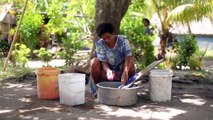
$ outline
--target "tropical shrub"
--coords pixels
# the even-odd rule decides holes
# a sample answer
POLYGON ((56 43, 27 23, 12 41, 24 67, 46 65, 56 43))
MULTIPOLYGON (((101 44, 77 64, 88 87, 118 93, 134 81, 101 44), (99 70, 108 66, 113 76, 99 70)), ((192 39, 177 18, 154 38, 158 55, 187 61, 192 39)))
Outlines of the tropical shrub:
POLYGON ((176 56, 173 59, 174 64, 173 64, 177 69, 177 65, 179 69, 182 69, 183 65, 185 67, 189 65, 190 56, 191 58, 199 49, 197 42, 194 36, 183 36, 181 37, 180 37, 179 41, 175 43, 174 44, 174 51, 176 52, 176 56))
POLYGON ((138 20, 137 18, 131 17, 125 17, 122 22, 121 29, 121 33, 127 36, 129 40, 132 47, 133 54, 137 61, 139 65, 139 67, 143 68, 147 66, 155 60, 154 51, 154 47, 152 43, 155 37, 153 34, 153 36, 147 35, 144 32, 144 27, 142 24, 142 20, 138 20))
POLYGON ((49 66, 48 62, 52 60, 52 56, 51 52, 47 51, 46 49, 42 47, 42 48, 39 49, 38 54, 38 58, 40 58, 40 60, 46 63, 46 66, 49 66))
POLYGON ((188 63, 189 63, 189 65, 190 69, 195 70, 200 70, 201 68, 201 66, 203 62, 200 60, 194 55, 192 56, 191 56, 188 63))
POLYGON ((9 35, 13 35, 11 36, 15 35, 15 29, 13 27, 11 30, 10 28, 9 35))
POLYGON ((81 50, 83 46, 81 40, 79 35, 78 37, 78 33, 71 33, 69 36, 62 38, 62 42, 63 50, 59 52, 59 54, 61 58, 65 59, 65 65, 68 66, 73 65, 76 59, 75 60, 74 55, 80 48, 81 50))
MULTIPOLYGON (((76 60, 76 58, 74 58, 74 54, 80 49, 82 49, 83 45, 83 42, 85 42, 85 40, 91 40, 91 31, 93 31, 93 27, 92 27, 94 23, 93 15, 95 14, 94 1, 94 0, 89 1, 87 0, 84 0, 80 1, 73 1, 67 4, 69 6, 66 8, 56 4, 51 4, 49 8, 47 10, 50 20, 47 25, 48 25, 50 29, 54 32, 56 36, 59 41, 59 46, 61 46, 61 50, 59 52, 60 57, 65 60, 66 66, 73 65, 76 60)), ((59 3, 57 4, 61 4, 63 3, 59 3)))
POLYGON ((26 12, 25 15, 24 20, 23 18, 22 24, 20 28, 20 35, 21 39, 25 45, 29 47, 31 51, 31 55, 33 51, 39 44, 39 37, 41 28, 43 24, 43 16, 38 13, 28 12, 26 12))
POLYGON ((12 59, 14 60, 15 64, 15 65, 19 65, 23 67, 25 67, 26 63, 29 61, 28 56, 29 58, 30 49, 25 46, 27 45, 16 43, 13 51, 12 52, 12 59))
POLYGON ((55 33, 57 33, 61 34, 64 30, 66 25, 65 18, 62 13, 61 11, 61 7, 62 3, 58 2, 60 3, 51 4, 47 9, 48 17, 50 19, 48 23, 47 24, 47 25, 51 30, 52 31, 55 33))
MULTIPOLYGON (((141 10, 142 12, 144 8, 145 10, 145 2, 143 1, 137 0, 133 0, 132 3, 134 3, 130 5, 127 12, 123 18, 121 22, 121 26, 120 30, 121 34, 122 34, 126 35, 129 40, 132 47, 133 55, 136 59, 136 61, 138 65, 140 68, 144 68, 155 60, 154 51, 154 47, 152 44, 152 43, 156 36, 154 35, 146 35, 144 32, 145 28, 143 24, 142 23, 143 15, 145 14, 141 14, 141 10)), ((151 25, 152 27, 152 24, 151 25)))

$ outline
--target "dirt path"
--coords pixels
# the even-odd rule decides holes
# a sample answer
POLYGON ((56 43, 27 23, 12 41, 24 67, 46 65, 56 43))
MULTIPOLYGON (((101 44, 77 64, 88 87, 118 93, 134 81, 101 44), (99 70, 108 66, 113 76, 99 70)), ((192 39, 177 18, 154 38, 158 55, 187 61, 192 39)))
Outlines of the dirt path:
MULTIPOLYGON (((84 105, 75 106, 73 107, 59 104, 59 100, 41 100, 37 98, 36 83, 35 77, 31 77, 21 82, 18 82, 13 79, 2 82, 0 82, 0 120, 141 120, 145 119, 154 120, 213 120, 213 84, 203 84, 202 82, 194 81, 189 84, 184 84, 173 82, 172 87, 172 97, 171 101, 165 102, 153 102, 149 100, 149 86, 148 82, 143 84, 143 86, 139 93, 137 104, 133 106, 126 107, 106 106, 108 105, 99 104, 96 100, 88 91, 88 87, 86 87, 86 101, 84 105)), ((203 69, 210 68, 208 69, 213 70, 213 61, 207 61, 203 67, 203 69)), ((210 80, 213 80, 213 72, 210 72, 209 77, 210 80)), ((182 74, 178 77, 187 73, 183 71, 177 73, 182 74)))
POLYGON ((162 120, 213 120, 213 85, 201 84, 183 84, 173 83, 172 94, 172 100, 167 102, 153 102, 149 100, 148 89, 148 83, 144 83, 139 95, 137 104, 133 106, 126 107, 106 106, 108 105, 99 104, 88 92, 86 89, 86 101, 84 105, 75 106, 73 107, 59 104, 59 100, 41 100, 37 98, 36 87, 36 83, 34 78, 30 80, 26 80, 23 82, 15 82, 12 80, 5 82, 1 83, 0 88, 0 120, 139 120, 143 119, 162 120))

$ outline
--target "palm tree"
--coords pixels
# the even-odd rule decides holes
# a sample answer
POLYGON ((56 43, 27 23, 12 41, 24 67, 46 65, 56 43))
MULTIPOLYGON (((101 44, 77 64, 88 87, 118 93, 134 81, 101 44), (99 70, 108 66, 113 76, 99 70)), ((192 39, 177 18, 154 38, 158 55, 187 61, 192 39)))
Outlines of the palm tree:
POLYGON ((180 23, 185 24, 189 27, 188 28, 190 32, 190 28, 189 26, 190 22, 195 21, 200 21, 204 17, 212 18, 213 6, 213 1, 211 0, 159 0, 151 0, 151 4, 152 8, 155 8, 155 12, 156 12, 160 21, 161 28, 160 37, 160 44, 161 50, 163 55, 165 55, 165 49, 168 42, 173 39, 173 37, 169 30, 172 26, 170 25, 174 23, 180 23))

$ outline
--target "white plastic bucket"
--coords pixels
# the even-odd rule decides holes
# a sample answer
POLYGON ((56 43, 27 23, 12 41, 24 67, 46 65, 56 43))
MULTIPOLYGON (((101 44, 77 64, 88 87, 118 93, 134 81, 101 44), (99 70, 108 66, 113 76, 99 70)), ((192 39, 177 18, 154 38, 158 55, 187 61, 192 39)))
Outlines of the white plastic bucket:
POLYGON ((85 74, 77 73, 68 73, 64 74, 59 74, 59 80, 58 78, 59 86, 59 92, 60 104, 69 105, 73 106, 76 105, 84 104, 85 102, 85 74))
POLYGON ((149 86, 150 100, 153 101, 158 101, 160 102, 167 101, 171 100, 172 82, 172 78, 173 74, 171 71, 167 70, 151 70, 149 76, 149 86))

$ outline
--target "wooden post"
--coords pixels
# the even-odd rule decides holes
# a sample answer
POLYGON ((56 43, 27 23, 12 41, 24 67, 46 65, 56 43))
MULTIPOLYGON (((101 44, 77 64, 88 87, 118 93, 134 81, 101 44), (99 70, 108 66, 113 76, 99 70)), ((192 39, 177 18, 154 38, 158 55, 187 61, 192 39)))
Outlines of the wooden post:
POLYGON ((20 19, 20 21, 17 28, 14 36, 9 50, 7 57, 4 63, 3 70, 4 71, 5 71, 10 57, 11 57, 11 52, 12 54, 13 47, 15 43, 16 38, 21 24, 23 19, 26 8, 28 1, 29 0, 25 0, 25 2, 23 10, 22 15, 20 19))

